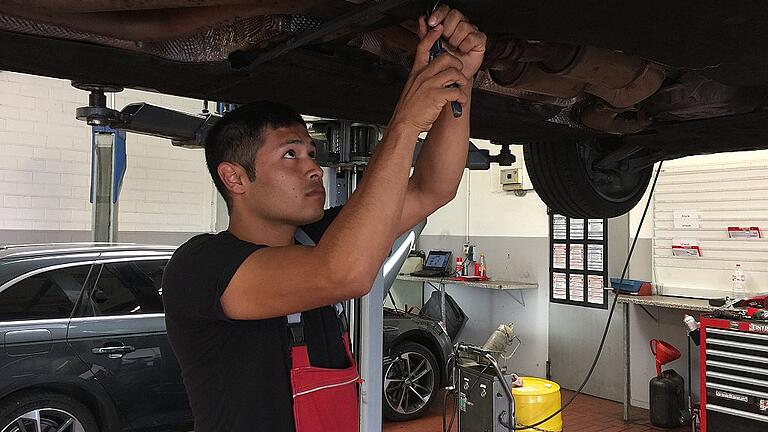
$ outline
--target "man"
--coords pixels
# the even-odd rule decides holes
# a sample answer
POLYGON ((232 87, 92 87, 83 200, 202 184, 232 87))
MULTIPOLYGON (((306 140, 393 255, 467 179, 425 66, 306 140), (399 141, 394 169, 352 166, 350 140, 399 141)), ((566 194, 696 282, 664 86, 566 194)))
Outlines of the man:
POLYGON ((332 304, 367 294, 394 240, 454 197, 466 163, 472 78, 483 60, 486 37, 458 11, 441 5, 427 19, 419 19, 419 41, 413 67, 386 131, 358 188, 343 208, 323 210, 325 198, 321 168, 314 162, 314 147, 301 116, 284 105, 266 102, 248 104, 224 116, 210 132, 206 142, 206 160, 215 185, 227 203, 231 220, 227 232, 195 236, 177 250, 165 270, 164 297, 168 335, 179 361, 195 421, 195 432, 230 431, 288 431, 329 430, 348 432, 356 415, 356 370, 348 352, 343 326, 332 304), (429 48, 442 36, 449 51, 428 64, 429 48), (411 162, 418 134, 429 132, 410 179, 411 162), (289 333, 286 316, 301 312, 302 334, 289 333), (317 243, 314 248, 295 244, 294 236, 299 226, 317 243), (463 115, 454 119, 450 105, 453 100, 463 105, 463 115), (297 345, 303 348, 303 357, 297 355, 297 345))

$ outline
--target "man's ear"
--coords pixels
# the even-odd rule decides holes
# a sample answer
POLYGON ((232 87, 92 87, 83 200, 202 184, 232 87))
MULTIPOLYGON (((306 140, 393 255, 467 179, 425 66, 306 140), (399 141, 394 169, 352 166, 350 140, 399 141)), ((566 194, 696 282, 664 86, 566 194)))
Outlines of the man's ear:
POLYGON ((239 164, 228 162, 221 162, 217 168, 217 172, 224 185, 229 192, 237 195, 245 193, 245 186, 249 181, 246 172, 239 164))

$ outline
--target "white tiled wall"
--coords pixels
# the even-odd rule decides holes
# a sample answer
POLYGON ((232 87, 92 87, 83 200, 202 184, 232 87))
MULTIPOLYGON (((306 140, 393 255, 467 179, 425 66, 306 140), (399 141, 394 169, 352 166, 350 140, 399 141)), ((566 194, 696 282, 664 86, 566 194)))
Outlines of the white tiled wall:
MULTIPOLYGON (((75 108, 87 104, 88 94, 71 86, 68 81, 8 72, 0 72, 0 229, 29 230, 91 230, 91 206, 89 202, 91 145, 90 127, 75 118, 75 108)), ((120 199, 119 231, 205 232, 214 229, 215 191, 206 168, 203 151, 175 148, 166 140, 133 134, 127 134, 127 170, 120 199)), ((201 101, 139 91, 127 90, 116 95, 114 106, 119 109, 129 103, 143 101, 188 112, 199 112, 201 101)))

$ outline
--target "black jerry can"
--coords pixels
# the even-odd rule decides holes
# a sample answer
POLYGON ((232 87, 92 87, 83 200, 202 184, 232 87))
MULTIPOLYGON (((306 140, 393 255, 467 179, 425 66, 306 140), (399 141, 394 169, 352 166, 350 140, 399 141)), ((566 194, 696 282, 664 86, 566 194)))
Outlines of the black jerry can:
POLYGON ((668 428, 675 428, 681 425, 685 422, 685 411, 687 410, 685 401, 684 378, 671 369, 662 372, 662 376, 652 378, 649 383, 650 389, 650 421, 654 426, 668 428))

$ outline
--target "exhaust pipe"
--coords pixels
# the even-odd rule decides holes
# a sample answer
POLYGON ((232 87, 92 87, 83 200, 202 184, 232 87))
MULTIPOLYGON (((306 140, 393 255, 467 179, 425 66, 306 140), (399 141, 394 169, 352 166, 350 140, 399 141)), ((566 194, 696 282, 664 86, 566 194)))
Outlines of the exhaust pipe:
POLYGON ((665 70, 659 65, 640 58, 597 47, 532 42, 515 39, 496 39, 490 42, 487 58, 483 65, 494 83, 503 87, 551 97, 569 99, 589 94, 601 98, 602 102, 583 108, 578 118, 584 125, 594 129, 614 133, 627 133, 636 132, 650 125, 650 118, 643 112, 631 108, 654 94, 661 86, 666 76, 665 70), (636 111, 636 116, 627 115, 636 111))

